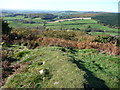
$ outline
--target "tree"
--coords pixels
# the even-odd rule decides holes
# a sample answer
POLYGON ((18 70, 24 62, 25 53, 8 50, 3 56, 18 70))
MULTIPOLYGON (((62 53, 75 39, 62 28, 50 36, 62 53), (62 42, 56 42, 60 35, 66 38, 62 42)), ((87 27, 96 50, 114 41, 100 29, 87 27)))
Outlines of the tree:
POLYGON ((56 16, 52 14, 45 14, 42 18, 41 16, 42 19, 47 20, 51 20, 57 17, 58 16, 56 16))
POLYGON ((12 28, 9 27, 7 22, 3 21, 2 22, 2 34, 4 34, 9 35, 12 29, 12 28))

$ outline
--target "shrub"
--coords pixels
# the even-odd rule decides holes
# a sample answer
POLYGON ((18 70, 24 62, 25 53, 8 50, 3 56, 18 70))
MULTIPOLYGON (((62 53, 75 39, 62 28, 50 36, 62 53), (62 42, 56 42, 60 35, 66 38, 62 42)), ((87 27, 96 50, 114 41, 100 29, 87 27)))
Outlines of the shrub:
POLYGON ((113 36, 105 35, 100 35, 93 41, 98 42, 105 43, 113 41, 117 41, 116 40, 113 36))
POLYGON ((1 52, 2 56, 2 61, 4 61, 8 56, 8 51, 6 50, 2 50, 2 54, 1 52))
POLYGON ((30 51, 24 51, 26 50, 19 52, 17 53, 17 57, 21 57, 20 58, 24 56, 26 54, 30 53, 30 51))
POLYGON ((2 34, 4 34, 9 35, 12 29, 12 28, 9 27, 7 22, 2 21, 2 34))

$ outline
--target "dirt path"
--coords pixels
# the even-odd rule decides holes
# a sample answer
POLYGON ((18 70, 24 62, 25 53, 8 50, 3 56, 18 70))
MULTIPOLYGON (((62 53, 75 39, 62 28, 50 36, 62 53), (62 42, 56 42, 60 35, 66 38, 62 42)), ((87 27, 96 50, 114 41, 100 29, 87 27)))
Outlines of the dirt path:
POLYGON ((91 19, 91 17, 89 18, 78 18, 66 19, 62 19, 51 22, 46 22, 49 23, 53 23, 65 21, 71 21, 78 20, 82 20, 91 19))

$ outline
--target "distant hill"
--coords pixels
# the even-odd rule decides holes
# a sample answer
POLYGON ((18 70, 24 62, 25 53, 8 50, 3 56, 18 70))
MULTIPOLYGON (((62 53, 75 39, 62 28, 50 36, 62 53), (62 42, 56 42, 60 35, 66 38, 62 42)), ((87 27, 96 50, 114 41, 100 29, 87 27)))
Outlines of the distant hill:
POLYGON ((7 14, 12 13, 51 13, 57 15, 67 15, 72 14, 70 15, 79 14, 94 13, 104 13, 106 12, 102 12, 98 11, 99 12, 93 11, 75 11, 69 10, 63 11, 59 11, 55 10, 57 11, 51 10, 4 10, 6 9, 2 10, 3 15, 4 14, 9 13, 7 14))

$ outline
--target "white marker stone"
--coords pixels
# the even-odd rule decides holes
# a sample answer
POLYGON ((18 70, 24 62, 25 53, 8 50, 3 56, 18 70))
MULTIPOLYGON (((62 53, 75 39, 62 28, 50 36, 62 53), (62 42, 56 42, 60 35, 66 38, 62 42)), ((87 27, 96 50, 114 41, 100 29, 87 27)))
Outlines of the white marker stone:
POLYGON ((38 72, 41 74, 43 74, 44 73, 43 69, 38 72))
POLYGON ((59 82, 54 82, 54 85, 59 84, 59 82))

